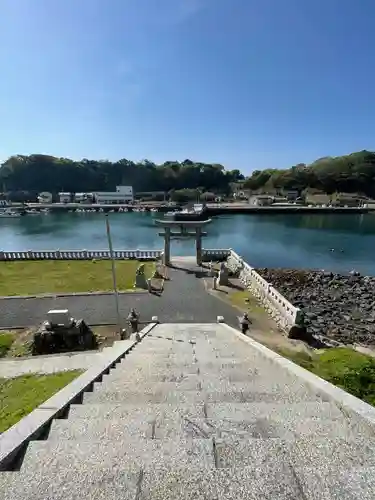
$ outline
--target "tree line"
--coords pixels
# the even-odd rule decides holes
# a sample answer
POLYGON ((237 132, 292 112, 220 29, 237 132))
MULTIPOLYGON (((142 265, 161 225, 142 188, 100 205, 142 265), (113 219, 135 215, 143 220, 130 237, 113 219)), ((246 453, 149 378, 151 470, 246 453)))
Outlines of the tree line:
POLYGON ((299 164, 285 170, 275 169, 255 170, 247 179, 238 169, 226 170, 222 165, 194 162, 188 159, 182 162, 172 161, 156 164, 148 160, 137 162, 124 159, 114 162, 106 160, 93 160, 83 159, 79 161, 39 154, 10 156, 0 167, 0 192, 15 193, 23 193, 27 197, 45 191, 56 193, 60 191, 76 192, 113 191, 117 185, 132 185, 136 192, 159 191, 175 194, 184 190, 185 197, 191 197, 196 192, 206 192, 227 195, 231 192, 233 183, 241 182, 244 188, 257 192, 269 192, 295 190, 302 192, 307 189, 331 194, 335 192, 362 193, 375 198, 375 152, 361 151, 344 156, 320 158, 310 165, 299 164))
POLYGON ((366 150, 343 156, 320 158, 310 165, 300 164, 284 170, 272 169, 256 170, 245 180, 244 187, 256 191, 261 192, 296 190, 301 193, 306 190, 323 192, 329 194, 337 192, 346 193, 360 193, 371 197, 375 196, 375 153, 366 150))
POLYGON ((79 161, 38 154, 27 156, 19 155, 11 157, 3 163, 0 169, 0 191, 37 193, 44 191, 55 193, 62 191, 73 192, 114 191, 117 185, 132 185, 136 192, 194 190, 198 189, 202 192, 215 192, 229 194, 231 183, 243 180, 244 176, 237 170, 226 170, 221 164, 211 164, 194 162, 188 159, 182 162, 168 161, 159 165, 147 160, 140 162, 135 162, 125 159, 114 162, 103 160, 98 161, 85 159, 79 161))

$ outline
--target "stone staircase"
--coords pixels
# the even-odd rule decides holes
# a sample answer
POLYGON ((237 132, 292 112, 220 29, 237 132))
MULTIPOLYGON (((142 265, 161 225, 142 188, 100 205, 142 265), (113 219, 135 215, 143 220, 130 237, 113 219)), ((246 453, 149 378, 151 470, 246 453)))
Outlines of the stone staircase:
POLYGON ((346 415, 332 403, 325 401, 287 371, 271 362, 249 345, 235 337, 222 325, 194 324, 165 324, 158 326, 89 393, 85 394, 82 405, 72 405, 66 419, 54 420, 47 439, 30 443, 19 471, 0 473, 0 499, 32 500, 37 499, 145 500, 198 499, 211 500, 234 499, 300 500, 375 499, 375 436, 372 428, 358 419, 346 415))

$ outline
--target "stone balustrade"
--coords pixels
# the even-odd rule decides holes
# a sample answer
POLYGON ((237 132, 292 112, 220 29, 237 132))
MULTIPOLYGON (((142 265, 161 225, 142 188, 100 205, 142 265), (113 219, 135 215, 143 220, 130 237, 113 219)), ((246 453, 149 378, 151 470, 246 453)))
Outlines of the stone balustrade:
MULTIPOLYGON (((66 251, 58 250, 53 251, 28 251, 16 252, 0 251, 0 261, 11 261, 34 260, 89 260, 96 259, 101 260, 106 259, 110 259, 110 252, 107 250, 103 251, 77 250, 66 251)), ((135 259, 133 260, 151 259, 155 260, 160 258, 163 252, 160 250, 123 250, 119 251, 113 251, 113 256, 115 260, 120 260, 135 259)))
POLYGON ((228 249, 203 249, 202 252, 202 260, 205 262, 216 261, 214 262, 226 260, 230 255, 232 250, 228 249))
POLYGON ((238 276, 243 285, 253 293, 259 300, 269 314, 278 324, 281 329, 288 332, 292 326, 300 323, 302 315, 301 310, 293 305, 269 283, 263 278, 232 249, 227 260, 227 265, 230 272, 238 276))

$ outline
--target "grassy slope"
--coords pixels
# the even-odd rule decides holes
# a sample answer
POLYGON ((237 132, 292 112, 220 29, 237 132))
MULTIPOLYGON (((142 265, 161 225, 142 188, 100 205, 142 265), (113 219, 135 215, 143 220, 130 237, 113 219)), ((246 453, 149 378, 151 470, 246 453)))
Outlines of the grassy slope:
POLYGON ((326 380, 354 395, 370 404, 375 406, 375 359, 348 348, 331 348, 319 354, 310 355, 302 352, 296 352, 280 349, 279 353, 326 380))
POLYGON ((0 433, 5 431, 34 409, 53 395, 79 375, 82 371, 76 370, 47 375, 27 375, 9 379, 4 379, 0 378, 0 433))
MULTIPOLYGON (((0 262, 0 295, 6 296, 15 295, 29 295, 45 293, 59 293, 106 291, 112 290, 111 261, 26 261, 0 262)), ((116 261, 117 286, 120 291, 132 290, 135 279, 135 272, 141 262, 129 260, 127 261, 116 261)), ((146 277, 151 277, 155 262, 146 262, 146 277)))
POLYGON ((247 290, 238 290, 230 294, 229 297, 231 304, 240 309, 244 312, 251 311, 255 313, 268 314, 256 298, 247 290))

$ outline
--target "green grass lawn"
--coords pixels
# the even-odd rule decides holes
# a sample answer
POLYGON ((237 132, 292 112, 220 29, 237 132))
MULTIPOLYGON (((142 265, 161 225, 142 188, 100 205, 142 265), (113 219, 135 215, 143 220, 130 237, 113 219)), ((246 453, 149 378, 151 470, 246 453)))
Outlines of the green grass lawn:
POLYGON ((310 354, 303 352, 295 352, 290 350, 278 349, 279 353, 319 376, 370 404, 375 406, 375 359, 358 352, 352 349, 339 347, 341 348, 332 348, 319 353, 310 354))
POLYGON ((76 370, 46 375, 27 375, 9 379, 0 378, 0 433, 5 431, 66 385, 83 372, 76 370))
MULTIPOLYGON (((0 262, 0 296, 23 295, 30 295, 48 293, 61 293, 107 291, 112 290, 112 283, 111 262, 106 260, 90 261, 28 261, 0 262)), ((115 263, 118 291, 133 290, 133 284, 135 280, 135 272, 141 262, 134 260, 119 261, 115 263)), ((145 262, 145 268, 146 278, 151 277, 155 266, 155 262, 145 262)))

